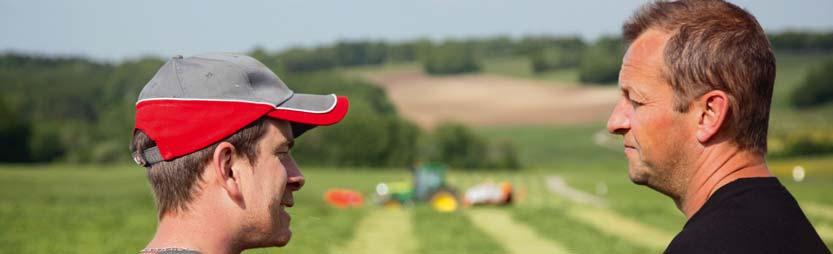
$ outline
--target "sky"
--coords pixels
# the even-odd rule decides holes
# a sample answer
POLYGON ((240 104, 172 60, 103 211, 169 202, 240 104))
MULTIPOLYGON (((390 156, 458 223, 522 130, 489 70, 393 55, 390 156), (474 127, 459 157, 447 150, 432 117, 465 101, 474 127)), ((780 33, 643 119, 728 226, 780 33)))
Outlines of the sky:
MULTIPOLYGON (((603 35, 618 35, 622 22, 646 1, 625 0, 617 1, 494 0, 424 0, 416 1, 376 0, 216 1, 178 0, 142 0, 138 1, 92 0, 59 1, 51 0, 0 0, 0 52, 12 51, 45 55, 63 55, 80 56, 107 61, 116 61, 145 56, 168 57, 179 54, 187 56, 207 52, 245 52, 259 46, 268 50, 279 50, 295 46, 321 46, 340 40, 377 39, 392 41, 426 38, 437 40, 502 35, 517 37, 528 35, 578 35, 591 41, 603 35)), ((833 31, 833 0, 736 0, 731 1, 751 12, 768 32, 788 29, 833 31)))

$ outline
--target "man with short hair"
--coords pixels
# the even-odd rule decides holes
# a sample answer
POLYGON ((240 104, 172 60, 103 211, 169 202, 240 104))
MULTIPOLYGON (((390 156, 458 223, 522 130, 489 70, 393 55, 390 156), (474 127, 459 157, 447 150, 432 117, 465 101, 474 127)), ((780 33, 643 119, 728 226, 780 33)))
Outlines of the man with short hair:
POLYGON ((628 160, 629 176, 634 183, 648 186, 672 198, 688 219, 687 223, 666 249, 666 253, 829 253, 793 197, 768 170, 765 160, 768 120, 775 73, 775 60, 766 34, 752 15, 731 3, 715 0, 648 3, 623 25, 624 41, 629 44, 618 79, 622 94, 608 121, 608 131, 624 136, 624 152, 628 160))
POLYGON ((293 193, 304 185, 304 177, 289 152, 298 136, 316 126, 336 124, 346 115, 348 104, 346 97, 332 95, 316 95, 295 93, 264 65, 251 57, 233 54, 207 54, 187 58, 175 57, 162 66, 141 92, 136 107, 136 123, 131 149, 135 162, 146 168, 157 206, 159 222, 155 236, 140 253, 239 253, 245 249, 286 245, 291 236, 290 218, 285 209, 294 205, 293 193))

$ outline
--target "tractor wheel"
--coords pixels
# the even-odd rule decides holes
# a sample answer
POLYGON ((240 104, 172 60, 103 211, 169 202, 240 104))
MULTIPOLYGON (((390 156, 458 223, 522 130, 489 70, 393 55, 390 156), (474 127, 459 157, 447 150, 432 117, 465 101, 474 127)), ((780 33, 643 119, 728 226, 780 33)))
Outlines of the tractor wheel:
POLYGON ((453 212, 460 208, 460 203, 454 191, 449 189, 439 189, 430 196, 429 203, 434 210, 440 212, 453 212))
POLYGON ((382 206, 386 208, 401 208, 403 204, 398 201, 393 199, 390 199, 382 203, 383 204, 382 206))

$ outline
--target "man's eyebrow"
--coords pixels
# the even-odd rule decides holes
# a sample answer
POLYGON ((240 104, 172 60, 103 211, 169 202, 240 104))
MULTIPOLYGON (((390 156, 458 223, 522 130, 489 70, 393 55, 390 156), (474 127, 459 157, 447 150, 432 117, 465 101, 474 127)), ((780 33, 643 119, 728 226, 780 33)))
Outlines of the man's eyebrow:
POLYGON ((282 142, 275 148, 275 152, 278 153, 282 152, 282 149, 285 147, 291 150, 294 145, 294 140, 288 140, 282 142))
POLYGON ((631 95, 634 95, 640 98, 645 98, 645 97, 642 92, 634 87, 629 86, 620 84, 620 89, 624 95, 630 98, 631 98, 631 95))

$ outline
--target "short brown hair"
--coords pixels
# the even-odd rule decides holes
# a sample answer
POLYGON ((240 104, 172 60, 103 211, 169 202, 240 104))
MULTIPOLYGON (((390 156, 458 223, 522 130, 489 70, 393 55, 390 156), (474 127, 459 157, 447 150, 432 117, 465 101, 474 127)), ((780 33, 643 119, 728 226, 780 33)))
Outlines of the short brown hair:
POLYGON ((623 24, 623 36, 626 43, 630 44, 648 29, 656 29, 672 34, 663 53, 665 64, 663 75, 675 91, 675 109, 680 112, 686 112, 692 100, 712 90, 720 90, 726 92, 730 98, 730 107, 727 119, 729 124, 723 129, 740 148, 762 153, 766 153, 766 146, 770 106, 775 76, 775 58, 766 35, 754 16, 737 6, 720 0, 685 0, 672 2, 657 2, 646 4, 623 24))
MULTIPOLYGON (((267 120, 261 118, 221 141, 187 155, 168 161, 162 161, 154 164, 147 169, 147 175, 151 186, 153 190, 159 218, 169 211, 178 211, 187 210, 188 204, 193 198, 197 181, 201 179, 204 168, 211 158, 218 144, 223 141, 231 143, 236 149, 237 155, 244 155, 253 163, 258 160, 257 146, 260 140, 265 135, 267 120)), ((142 151, 156 145, 154 141, 140 130, 136 130, 131 145, 131 151, 142 151)))

